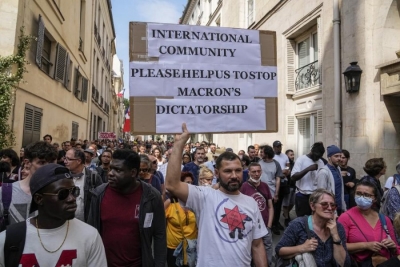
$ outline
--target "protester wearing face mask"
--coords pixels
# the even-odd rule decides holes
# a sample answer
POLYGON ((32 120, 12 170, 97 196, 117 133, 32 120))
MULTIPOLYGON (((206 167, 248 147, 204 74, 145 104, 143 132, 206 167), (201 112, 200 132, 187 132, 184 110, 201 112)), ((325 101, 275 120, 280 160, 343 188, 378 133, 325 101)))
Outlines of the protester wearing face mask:
POLYGON ((212 186, 212 182, 214 177, 213 174, 213 173, 206 165, 202 164, 200 165, 199 176, 199 186, 212 186))
POLYGON ((338 220, 344 227, 346 232, 347 248, 353 260, 357 262, 358 266, 374 266, 385 261, 390 258, 399 254, 400 248, 397 243, 392 223, 389 218, 377 212, 375 207, 380 201, 380 195, 379 190, 375 184, 369 180, 362 178, 355 188, 355 201, 357 206, 352 208, 341 215, 338 220))
POLYGON ((265 224, 268 229, 268 233, 263 237, 263 241, 267 256, 268 266, 271 266, 272 262, 273 249, 272 244, 272 239, 271 228, 273 220, 274 214, 274 210, 272 200, 272 196, 270 192, 269 186, 265 183, 261 181, 261 173, 262 175, 261 164, 252 162, 249 166, 248 169, 249 176, 248 181, 244 182, 240 190, 244 194, 253 197, 257 203, 265 224))

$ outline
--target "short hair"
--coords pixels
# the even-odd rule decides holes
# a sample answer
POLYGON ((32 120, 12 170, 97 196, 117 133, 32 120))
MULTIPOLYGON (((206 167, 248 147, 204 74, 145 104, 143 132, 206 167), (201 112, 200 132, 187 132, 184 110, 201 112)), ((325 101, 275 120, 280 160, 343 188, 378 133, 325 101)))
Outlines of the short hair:
POLYGON ((364 171, 370 176, 374 177, 378 175, 386 166, 385 161, 384 162, 383 158, 373 158, 371 159, 370 159, 366 162, 364 167, 363 168, 364 171))
POLYGON ((47 134, 43 136, 43 140, 45 140, 46 137, 50 137, 51 142, 52 140, 52 136, 49 134, 47 134))
POLYGON ((140 159, 139 155, 135 152, 131 150, 127 149, 118 149, 112 154, 113 160, 124 160, 122 164, 130 170, 134 169, 138 170, 140 167, 140 159))
POLYGON ((250 163, 250 159, 249 156, 245 155, 243 155, 241 161, 244 161, 247 167, 250 163))
POLYGON ((204 164, 202 164, 198 167, 200 167, 199 174, 199 180, 200 178, 201 177, 213 177, 214 175, 212 171, 204 164))
POLYGON ((152 165, 152 163, 148 156, 146 155, 140 155, 140 163, 144 163, 147 164, 148 168, 151 169, 152 165))
POLYGON ((311 148, 311 151, 320 152, 322 156, 325 152, 325 149, 323 143, 321 142, 317 142, 313 144, 311 148))
POLYGON ((335 202, 335 197, 333 193, 332 192, 322 188, 320 188, 316 190, 310 195, 309 201, 310 205, 312 202, 313 204, 317 203, 324 194, 331 196, 335 202))
POLYGON ((7 157, 11 159, 11 164, 12 166, 16 166, 19 165, 20 162, 18 154, 13 150, 13 149, 10 148, 6 149, 0 150, 0 158, 4 157, 3 156, 7 157))
POLYGON ((345 157, 349 159, 350 158, 350 154, 348 150, 342 149, 342 153, 343 153, 345 157))
POLYGON ((190 177, 192 179, 192 183, 194 181, 194 177, 192 173, 190 172, 181 172, 181 179, 180 179, 182 183, 184 181, 186 177, 190 177))
POLYGON ((236 159, 240 161, 240 160, 239 156, 232 152, 231 152, 225 151, 227 152, 224 152, 216 159, 215 164, 216 169, 220 169, 222 164, 223 159, 224 160, 228 161, 232 161, 236 160, 236 159))
POLYGON ((107 149, 103 151, 99 157, 99 164, 102 164, 102 160, 101 160, 104 153, 110 153, 111 157, 112 160, 113 156, 113 152, 111 150, 107 149))
POLYGON ((396 232, 399 237, 400 233, 400 212, 397 212, 395 215, 393 222, 393 225, 396 232))
POLYGON ((51 145, 59 147, 59 143, 55 142, 51 145))
POLYGON ((250 145, 249 147, 248 145, 247 151, 251 150, 249 149, 254 149, 256 148, 252 145, 250 145))
POLYGON ((210 143, 209 146, 213 146, 211 145, 216 146, 216 144, 214 143, 210 143))
POLYGON ((261 165, 257 162, 253 162, 249 164, 248 169, 250 170, 251 167, 255 167, 256 166, 261 167, 261 165))
POLYGON ((268 158, 272 159, 274 157, 275 153, 273 149, 270 145, 266 145, 264 146, 263 147, 263 151, 264 155, 268 156, 268 158))
POLYGON ((193 154, 196 154, 198 150, 204 150, 205 152, 205 148, 202 146, 198 147, 197 146, 194 150, 193 154))
POLYGON ((294 153, 295 152, 291 149, 289 149, 285 151, 285 154, 288 154, 290 152, 294 153))
POLYGON ((25 149, 24 153, 24 157, 30 161, 31 163, 34 158, 43 159, 47 161, 45 162, 54 162, 58 157, 58 152, 56 148, 52 145, 44 141, 37 141, 37 142, 29 144, 25 149))
POLYGON ((81 164, 85 164, 85 156, 84 152, 80 149, 74 147, 74 148, 69 149, 72 150, 74 153, 74 157, 81 160, 81 164))

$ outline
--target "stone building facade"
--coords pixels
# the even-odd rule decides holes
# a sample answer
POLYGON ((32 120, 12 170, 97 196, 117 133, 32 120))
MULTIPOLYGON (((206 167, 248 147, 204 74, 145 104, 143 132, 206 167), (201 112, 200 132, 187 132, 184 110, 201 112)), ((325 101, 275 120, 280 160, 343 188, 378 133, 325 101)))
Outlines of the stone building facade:
POLYGON ((7 56, 15 53, 21 26, 26 34, 34 36, 36 40, 32 42, 26 58, 29 63, 23 81, 13 92, 13 109, 10 118, 10 123, 16 135, 16 150, 34 141, 41 140, 46 133, 52 135, 53 141, 59 143, 73 138, 82 139, 97 138, 97 131, 108 130, 112 123, 109 117, 111 98, 114 89, 111 85, 112 79, 112 59, 115 52, 114 40, 115 36, 111 11, 111 0, 84 1, 38 0, 27 1, 15 0, 2 0, 0 4, 0 34, 2 40, 0 44, 0 56, 7 56))
MULTIPOLYGON (((400 52, 400 0, 357 0, 351 1, 331 0, 192 0, 187 5, 181 19, 181 24, 205 25, 275 31, 277 38, 278 80, 278 111, 279 129, 277 133, 219 134, 214 134, 212 140, 220 146, 233 147, 234 151, 245 149, 251 144, 270 144, 277 139, 283 143, 283 149, 293 149, 297 156, 307 153, 314 142, 323 141, 326 146, 334 144, 350 151, 351 156, 350 165, 354 166, 359 176, 363 174, 362 168, 367 159, 375 157, 383 157, 388 165, 386 177, 395 172, 395 165, 400 159, 400 52), (360 92, 350 94, 346 92, 342 72, 355 60, 362 70, 360 92), (339 117, 335 118, 334 89, 335 66, 340 69, 339 98, 339 117), (334 24, 339 25, 339 65, 335 65, 335 49, 334 24), (334 9, 339 10, 339 18, 334 20, 334 9)), ((205 136, 199 135, 200 140, 205 136)))

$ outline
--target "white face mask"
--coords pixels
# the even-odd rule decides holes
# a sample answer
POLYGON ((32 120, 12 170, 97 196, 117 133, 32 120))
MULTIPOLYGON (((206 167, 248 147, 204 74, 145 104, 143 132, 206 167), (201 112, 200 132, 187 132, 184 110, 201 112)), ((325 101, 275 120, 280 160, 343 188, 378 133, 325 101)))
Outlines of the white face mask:
POLYGON ((256 183, 256 184, 260 182, 261 178, 257 179, 259 180, 254 179, 251 177, 249 177, 249 180, 254 183, 256 183))

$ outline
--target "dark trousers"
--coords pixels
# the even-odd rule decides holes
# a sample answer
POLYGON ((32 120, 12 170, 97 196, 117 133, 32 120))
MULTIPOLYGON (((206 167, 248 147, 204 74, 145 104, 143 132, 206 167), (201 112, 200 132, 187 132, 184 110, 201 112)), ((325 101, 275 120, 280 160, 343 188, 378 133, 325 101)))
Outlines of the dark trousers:
POLYGON ((297 217, 299 217, 307 215, 311 215, 312 211, 309 203, 309 199, 310 195, 305 195, 300 193, 296 193, 295 200, 295 210, 297 217))
POLYGON ((273 202, 274 212, 273 225, 278 225, 280 218, 282 208, 282 204, 284 196, 283 192, 279 192, 278 200, 275 204, 275 202, 273 202))
POLYGON ((167 263, 168 267, 177 267, 175 263, 176 263, 176 257, 173 256, 175 249, 173 249, 167 248, 167 263))

